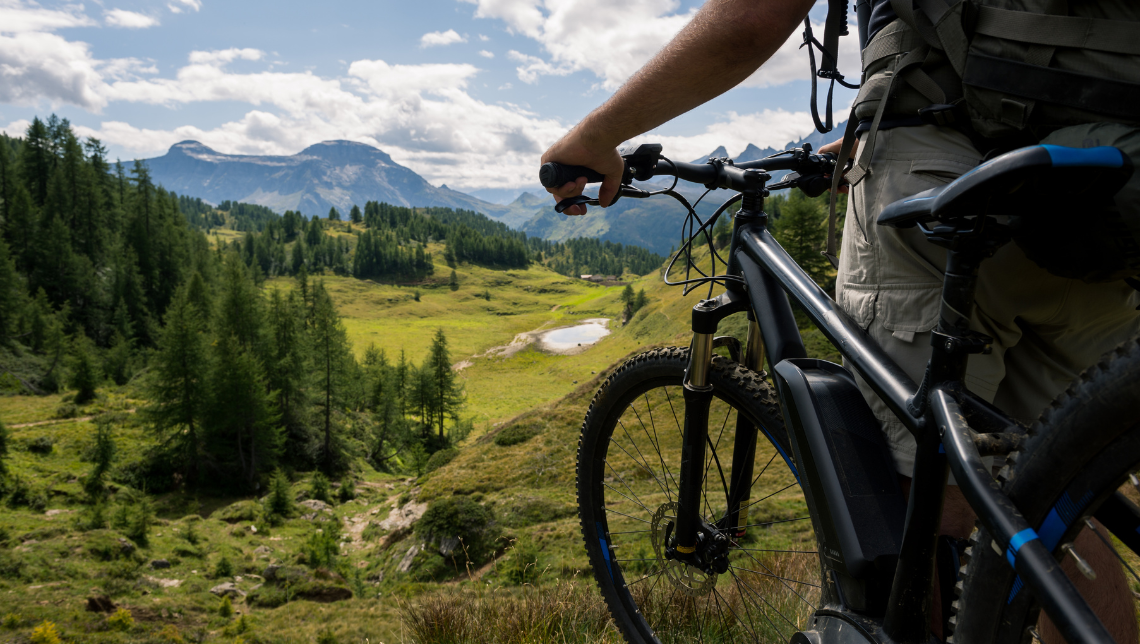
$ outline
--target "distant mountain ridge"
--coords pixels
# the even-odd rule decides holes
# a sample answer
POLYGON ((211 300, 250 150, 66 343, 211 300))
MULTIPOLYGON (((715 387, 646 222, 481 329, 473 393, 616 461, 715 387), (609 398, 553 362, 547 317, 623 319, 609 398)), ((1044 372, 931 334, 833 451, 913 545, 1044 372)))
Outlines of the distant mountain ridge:
POLYGON ((354 204, 363 207, 367 201, 381 201, 400 206, 434 206, 473 210, 514 227, 526 221, 533 212, 522 205, 492 203, 443 186, 435 187, 413 171, 397 163, 380 149, 361 143, 337 140, 318 143, 290 156, 231 155, 218 152, 197 141, 183 141, 172 146, 166 155, 147 160, 154 181, 175 192, 201 198, 215 204, 227 200, 263 205, 280 212, 295 210, 309 216, 325 217, 333 206, 345 216, 354 204))

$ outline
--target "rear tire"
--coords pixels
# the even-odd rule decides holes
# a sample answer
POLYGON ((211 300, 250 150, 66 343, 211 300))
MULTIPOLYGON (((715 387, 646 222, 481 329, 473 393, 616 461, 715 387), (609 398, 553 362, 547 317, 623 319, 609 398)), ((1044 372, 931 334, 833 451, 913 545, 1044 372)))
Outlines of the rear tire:
MULTIPOLYGON (((1054 545, 1053 554, 1059 562, 1065 555, 1060 546, 1073 542, 1102 503, 1119 489, 1134 502, 1140 502, 1140 495, 1127 480, 1140 464, 1140 339, 1133 339, 1106 355, 1097 364, 1084 372, 1042 415, 1034 425, 1022 450, 1013 454, 999 475, 1004 490, 1048 545, 1054 545), (1042 525, 1053 510, 1066 528, 1054 544, 1050 544, 1042 525)), ((991 535, 980 523, 972 538, 952 619, 953 641, 962 644, 985 644, 1031 642, 1040 612, 1040 605, 1009 566, 1004 555, 994 551, 991 535)), ((1098 529, 1107 539, 1107 529, 1098 529)))
POLYGON ((710 411, 702 513, 711 524, 725 516, 737 416, 759 428, 752 485, 743 539, 731 531, 728 573, 712 576, 662 557, 662 542, 674 515, 685 406, 682 387, 689 349, 665 348, 638 355, 619 367, 596 393, 585 420, 579 446, 577 472, 579 512, 588 555, 599 587, 617 625, 629 642, 783 642, 804 626, 819 601, 821 574, 815 539, 803 496, 783 454, 792 454, 774 393, 761 375, 715 355, 709 377, 715 393, 710 411))

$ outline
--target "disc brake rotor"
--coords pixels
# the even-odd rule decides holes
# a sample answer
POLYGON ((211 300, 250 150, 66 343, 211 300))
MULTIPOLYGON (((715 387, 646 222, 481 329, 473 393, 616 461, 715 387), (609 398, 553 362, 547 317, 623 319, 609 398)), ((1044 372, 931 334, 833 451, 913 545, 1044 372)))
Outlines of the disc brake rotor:
POLYGON ((706 595, 712 591, 716 584, 717 575, 710 575, 694 567, 678 561, 666 559, 664 555, 666 547, 667 533, 672 530, 672 525, 676 518, 678 505, 675 501, 661 505, 654 514, 651 521, 651 542, 658 563, 670 583, 686 595, 697 597, 706 595))

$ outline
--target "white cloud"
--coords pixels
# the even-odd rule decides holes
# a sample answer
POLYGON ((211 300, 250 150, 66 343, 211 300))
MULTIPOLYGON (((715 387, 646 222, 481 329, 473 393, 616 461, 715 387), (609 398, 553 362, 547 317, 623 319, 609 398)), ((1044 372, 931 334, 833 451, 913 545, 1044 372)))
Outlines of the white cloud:
POLYGON ((748 114, 728 113, 727 118, 708 125, 703 132, 688 136, 672 136, 660 134, 655 130, 636 138, 635 142, 661 143, 664 155, 674 160, 689 161, 709 153, 722 144, 734 158, 751 143, 763 148, 768 147, 780 149, 787 143, 803 137, 810 129, 811 117, 807 112, 791 112, 783 110, 765 110, 761 112, 748 114))
POLYGON ((453 29, 443 32, 430 32, 425 34, 421 37, 420 44, 421 48, 435 46, 443 46, 458 43, 463 43, 467 42, 467 38, 462 36, 453 29))
MULTIPOLYGON (((630 0, 618 3, 606 0, 460 0, 477 6, 475 17, 502 20, 510 32, 521 34, 539 43, 548 56, 548 62, 529 55, 525 64, 518 69, 519 78, 531 84, 544 75, 562 75, 579 71, 588 71, 598 78, 600 86, 611 91, 617 88, 658 51, 690 20, 695 10, 681 12, 679 0, 630 0)), ((743 84, 750 87, 766 87, 808 78, 807 53, 798 49, 800 37, 797 31, 769 62, 743 84)), ((841 70, 857 78, 860 69, 857 38, 849 37, 841 40, 841 70)))
POLYGON ((493 52, 486 50, 482 50, 478 52, 480 56, 489 59, 493 59, 495 56, 493 52))
POLYGON ((156 26, 160 23, 156 18, 143 14, 120 9, 112 9, 105 12, 105 20, 108 25, 115 27, 138 29, 156 26))
POLYGON ((563 76, 571 73, 576 70, 569 65, 555 66, 537 57, 527 55, 511 49, 508 53, 508 58, 522 64, 515 69, 519 79, 528 84, 536 83, 540 75, 552 75, 563 76))
POLYGON ((221 65, 232 61, 236 59, 247 60, 259 60, 264 56, 264 52, 260 50, 249 48, 230 48, 225 50, 203 51, 194 51, 190 53, 189 60, 192 64, 207 65, 221 65))
POLYGON ((26 3, 19 0, 0 0, 0 33, 18 33, 51 31, 62 28, 92 26, 97 23, 84 13, 82 5, 67 5, 60 9, 44 9, 33 3, 26 3))
POLYGON ((174 13, 182 13, 184 10, 191 9, 196 12, 200 10, 202 6, 201 0, 176 0, 167 4, 169 10, 174 13))
POLYGON ((53 106, 64 103, 72 104, 98 112, 107 103, 101 92, 104 86, 99 70, 100 62, 94 59, 85 43, 68 41, 57 34, 29 32, 0 37, 0 102, 33 107, 45 101, 53 106))
POLYGON ((489 41, 490 39, 489 37, 483 34, 479 34, 478 37, 480 41, 485 42, 489 41))

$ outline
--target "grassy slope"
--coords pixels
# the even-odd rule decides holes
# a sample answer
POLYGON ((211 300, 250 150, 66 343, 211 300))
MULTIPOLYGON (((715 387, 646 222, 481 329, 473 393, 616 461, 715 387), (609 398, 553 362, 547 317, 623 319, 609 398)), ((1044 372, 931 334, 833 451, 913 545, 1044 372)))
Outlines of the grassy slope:
MULTIPOLYGON (((654 275, 635 281, 634 288, 644 288, 651 302, 628 324, 578 356, 553 356, 526 349, 510 357, 473 357, 510 342, 517 333, 571 323, 584 317, 618 317, 620 291, 566 279, 543 268, 504 272, 466 265, 458 267, 461 289, 453 293, 445 286, 450 269, 440 264, 433 278, 417 286, 393 286, 327 276, 323 279, 339 306, 358 355, 371 342, 386 350, 390 359, 403 347, 411 361, 421 361, 435 328, 445 328, 455 362, 466 359, 473 363, 461 372, 468 391, 467 413, 476 417, 476 429, 453 462, 417 481, 363 469, 360 499, 335 508, 335 514, 359 535, 362 528, 385 517, 399 501, 426 501, 453 494, 469 494, 494 508, 506 541, 521 540, 538 550, 539 591, 507 584, 498 568, 511 562, 512 548, 486 569, 458 575, 458 583, 412 583, 395 568, 416 539, 373 529, 366 540, 357 535, 343 549, 353 565, 381 583, 368 585, 364 597, 326 605, 299 600, 273 610, 237 607, 252 617, 254 627, 245 640, 310 642, 327 627, 343 642, 409 641, 414 635, 401 617, 401 606, 486 607, 493 600, 564 592, 565 582, 589 610, 598 610, 578 531, 573 488, 577 434, 590 397, 611 368, 623 358, 653 345, 685 344, 688 313, 699 294, 683 298, 654 275), (493 434, 518 425, 538 432, 531 440, 505 448, 494 443, 493 434), (475 296, 489 289, 490 302, 475 296)), ((269 560, 293 561, 313 526, 300 518, 252 535, 248 521, 228 524, 214 513, 239 500, 169 495, 155 500, 159 518, 144 559, 169 558, 173 565, 168 571, 136 570, 137 579, 118 579, 115 564, 100 562, 88 552, 95 535, 74 529, 80 491, 77 479, 89 466, 80 459, 93 431, 90 421, 72 421, 12 428, 17 447, 10 464, 17 474, 52 492, 47 508, 66 512, 53 515, 0 508, 0 523, 11 537, 6 555, 24 562, 22 574, 0 574, 0 620, 8 611, 21 617, 16 630, 0 632, 0 642, 23 642, 34 624, 47 618, 58 622, 68 640, 100 642, 146 641, 169 623, 189 639, 197 634, 221 641, 228 621, 216 615, 217 599, 206 591, 217 582, 208 575, 224 553, 235 563, 240 587, 249 591, 269 560), (104 616, 82 611, 84 598, 110 590, 139 622, 127 635, 104 631, 104 616), (52 436, 56 447, 51 455, 34 455, 20 447, 43 435, 52 436), (185 555, 185 540, 178 536, 192 522, 202 537, 196 555, 185 555), (156 588, 145 576, 184 580, 178 588, 156 588), (260 545, 274 549, 267 560, 253 554, 260 545)), ((50 420, 62 397, 0 397, 0 418, 10 425, 50 420)), ((138 457, 148 440, 143 429, 127 424, 116 433, 126 459, 138 457)), ((98 406, 115 409, 133 408, 137 403, 111 391, 98 406)), ((815 331, 806 335, 812 354, 834 355, 815 331)), ((741 335, 745 324, 739 316, 726 322, 725 331, 741 335)), ((796 534, 777 534, 780 543, 795 543, 796 534)), ((614 632, 602 630, 601 641, 619 641, 614 632)), ((269 287, 292 288, 291 281, 280 280, 269 287)))

